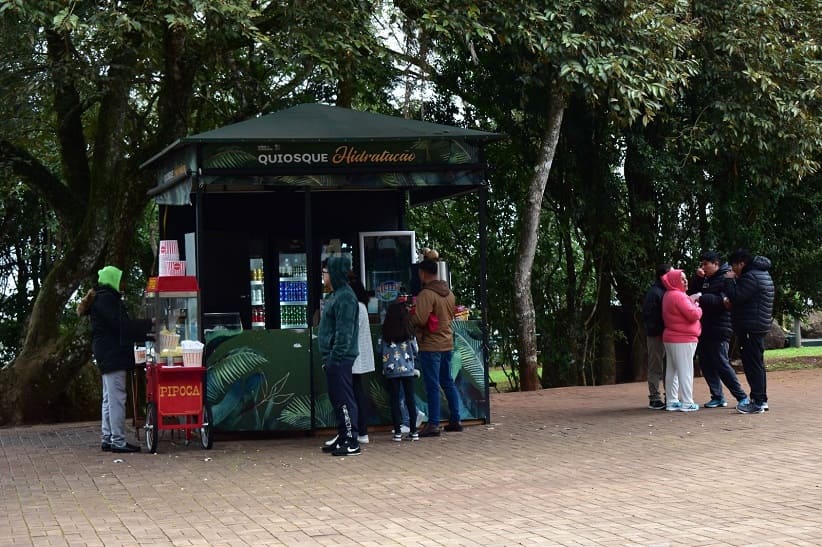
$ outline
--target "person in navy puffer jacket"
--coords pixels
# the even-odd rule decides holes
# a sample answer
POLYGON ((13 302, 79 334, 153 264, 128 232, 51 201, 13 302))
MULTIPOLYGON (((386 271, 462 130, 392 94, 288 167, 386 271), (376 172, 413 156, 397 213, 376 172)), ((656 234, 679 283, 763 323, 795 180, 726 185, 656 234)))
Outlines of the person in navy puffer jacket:
POLYGON ((689 283, 688 293, 696 295, 703 314, 701 319, 702 329, 697 348, 697 354, 702 372, 710 391, 711 399, 703 407, 708 408, 716 408, 728 406, 722 388, 723 382, 738 402, 742 401, 748 397, 729 361, 729 343, 732 333, 731 314, 723 304, 726 275, 731 269, 730 265, 723 262, 719 254, 713 251, 705 251, 700 256, 700 266, 689 283))
POLYGON ((764 412, 767 408, 766 372, 764 362, 764 338, 771 328, 775 287, 770 273, 771 261, 763 256, 754 256, 746 249, 739 249, 730 255, 728 262, 732 265, 732 272, 728 272, 725 284, 725 297, 723 301, 731 311, 734 332, 740 346, 743 367, 750 389, 750 398, 742 401, 737 406, 737 411, 744 414, 764 412))
POLYGON ((648 408, 657 410, 665 409, 666 405, 660 394, 659 386, 662 382, 664 390, 665 366, 665 350, 662 335, 664 328, 664 324, 662 316, 662 302, 666 289, 661 279, 671 268, 670 264, 665 263, 658 266, 656 272, 656 279, 644 296, 642 307, 642 318, 646 333, 647 363, 647 379, 649 394, 648 408))

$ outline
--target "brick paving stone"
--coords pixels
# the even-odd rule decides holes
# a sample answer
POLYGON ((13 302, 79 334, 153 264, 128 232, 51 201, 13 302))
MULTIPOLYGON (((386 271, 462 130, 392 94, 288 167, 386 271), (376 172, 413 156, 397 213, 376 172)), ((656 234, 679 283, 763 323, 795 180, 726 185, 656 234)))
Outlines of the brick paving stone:
MULTIPOLYGON (((770 413, 743 417, 730 408, 681 413, 647 410, 646 383, 566 388, 528 393, 492 394, 492 422, 416 443, 393 443, 388 432, 375 431, 360 457, 333 458, 318 450, 325 436, 270 439, 218 439, 210 452, 163 434, 158 455, 101 453, 96 422, 0 429, 0 547, 24 545, 405 545, 605 545, 652 546, 741 545, 822 545, 822 442, 817 414, 808 402, 821 400, 822 369, 769 373, 770 413)), ((709 398, 703 379, 694 380, 697 402, 709 398)))

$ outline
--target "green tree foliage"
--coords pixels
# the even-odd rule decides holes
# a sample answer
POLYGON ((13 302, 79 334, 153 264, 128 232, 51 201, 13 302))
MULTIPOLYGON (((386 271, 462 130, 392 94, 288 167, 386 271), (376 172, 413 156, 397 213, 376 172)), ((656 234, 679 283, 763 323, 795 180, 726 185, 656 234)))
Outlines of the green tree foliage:
MULTIPOLYGON (((820 44, 822 19, 818 2, 799 0, 782 3, 744 2, 729 3, 693 2, 691 10, 701 29, 690 50, 701 66, 680 100, 664 109, 652 125, 625 130, 626 148, 625 175, 627 184, 648 207, 634 210, 634 216, 644 211, 652 216, 635 226, 635 230, 651 229, 660 235, 657 246, 645 238, 644 253, 690 268, 701 250, 714 249, 726 254, 740 245, 772 258, 778 287, 777 315, 803 313, 812 302, 818 303, 818 278, 806 259, 819 259, 819 225, 807 208, 819 200, 818 175, 811 175, 819 166, 822 69, 820 44)), ((638 302, 641 290, 620 294, 621 302, 638 302)))
MULTIPOLYGON (((51 419, 47 411, 65 404, 63 387, 90 355, 83 325, 71 317, 71 302, 105 262, 124 267, 133 286, 152 270, 157 228, 140 221, 156 217, 144 194, 152 182, 137 167, 176 138, 306 101, 336 102, 391 113, 391 86, 407 83, 404 112, 436 121, 502 130, 510 139, 489 149, 488 263, 491 337, 497 343, 494 358, 517 362, 525 389, 537 387, 536 366, 543 364, 543 385, 602 383, 617 378, 615 345, 626 339, 632 346, 633 378, 642 377, 643 348, 637 306, 657 262, 668 261, 690 268, 703 247, 727 252, 740 244, 773 258, 780 308, 793 315, 820 303, 820 175, 820 12, 817 0, 714 2, 666 0, 612 2, 572 0, 506 2, 441 0, 252 2, 248 0, 205 2, 103 3, 0 0, 0 207, 2 211, 2 351, 17 358, 0 373, 0 424, 51 419), (378 38, 387 25, 403 30, 405 51, 393 51, 378 38), (614 325, 611 308, 619 303, 627 319, 614 325), (412 90, 424 87, 434 96, 413 97, 412 90)), ((421 244, 437 247, 451 265, 460 300, 478 305, 478 239, 464 237, 477 227, 476 196, 414 208, 408 216, 421 244)))
MULTIPOLYGON (((534 267, 529 267, 529 292, 533 297, 545 385, 584 381, 583 372, 591 370, 594 381, 609 381, 614 375, 614 355, 607 354, 617 340, 626 339, 633 349, 627 379, 643 376, 644 338, 639 322, 639 301, 651 280, 654 265, 664 260, 691 269, 701 249, 714 248, 725 253, 742 244, 775 259, 775 275, 785 276, 781 301, 792 311, 816 301, 815 274, 808 272, 806 258, 818 260, 819 223, 806 212, 818 199, 818 178, 808 176, 817 168, 820 124, 819 45, 820 13, 818 2, 666 2, 605 4, 568 2, 503 4, 445 2, 401 3, 439 42, 431 76, 443 92, 456 95, 511 138, 524 169, 493 173, 490 185, 492 193, 500 178, 517 179, 511 186, 522 188, 538 159, 547 125, 546 106, 558 92, 564 97, 563 126, 545 189, 534 267), (618 331, 607 321, 615 297, 625 311, 618 331), (561 283, 550 284, 556 258, 564 255, 561 283), (564 290, 562 314, 550 306, 564 290)), ((516 209, 505 237, 524 239, 523 222, 530 205, 523 192, 512 194, 516 209)), ((521 323, 529 317, 521 308, 514 316, 521 323)), ((506 306, 510 298, 492 304, 506 306)))
MULTIPOLYGON (((403 6, 436 41, 445 77, 437 82, 477 106, 497 122, 536 167, 529 183, 529 190, 518 206, 520 226, 513 290, 518 320, 518 353, 523 389, 536 388, 537 353, 535 312, 533 298, 533 268, 541 222, 543 198, 551 172, 564 115, 572 96, 579 97, 583 104, 605 113, 604 124, 648 123, 696 71, 696 64, 685 49, 697 30, 684 2, 587 2, 577 1, 500 3, 491 2, 467 3, 444 0, 403 6)), ((576 196, 601 197, 602 207, 587 206, 582 209, 590 218, 615 224, 619 219, 611 214, 607 199, 611 186, 605 162, 593 160, 595 179, 585 179, 593 192, 579 192, 576 196)), ((594 245, 592 258, 597 275, 599 317, 609 316, 611 273, 615 261, 605 245, 594 245)), ((586 148, 601 153, 608 135, 586 148)), ((612 345, 606 336, 601 348, 612 345)), ((599 235, 593 229, 588 236, 599 235)), ((606 382, 614 375, 606 373, 606 382)))
POLYGON ((300 102, 343 98, 348 104, 380 102, 385 96, 380 87, 392 79, 370 21, 375 3, 352 0, 332 3, 317 1, 255 3, 247 0, 215 2, 183 2, 172 0, 150 3, 23 2, 0 0, 0 75, 7 100, 0 104, 0 165, 3 175, 3 207, 7 210, 21 203, 43 211, 41 217, 51 243, 32 245, 20 234, 4 231, 3 236, 25 259, 8 266, 20 287, 27 287, 28 305, 13 309, 22 339, 16 344, 15 361, 0 374, 4 396, 0 406, 0 424, 47 419, 49 410, 64 405, 62 387, 90 357, 84 331, 62 328, 66 306, 79 287, 90 284, 103 263, 114 263, 129 273, 138 261, 145 269, 150 251, 135 244, 149 239, 137 231, 147 204, 146 190, 154 182, 138 169, 140 164, 178 137, 300 102), (54 254, 32 271, 30 257, 46 252, 54 254))

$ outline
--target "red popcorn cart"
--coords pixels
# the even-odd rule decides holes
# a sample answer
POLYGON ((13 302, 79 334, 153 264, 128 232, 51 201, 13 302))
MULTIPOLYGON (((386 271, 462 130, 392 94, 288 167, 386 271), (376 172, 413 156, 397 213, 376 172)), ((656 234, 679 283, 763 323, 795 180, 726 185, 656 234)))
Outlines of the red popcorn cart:
POLYGON ((186 445, 195 435, 199 435, 202 447, 209 450, 212 446, 212 411, 205 398, 205 380, 206 368, 202 366, 203 344, 199 342, 199 331, 197 323, 199 303, 199 289, 196 278, 192 276, 162 276, 150 278, 146 293, 146 314, 155 318, 155 344, 150 347, 145 358, 146 393, 145 420, 144 426, 147 449, 150 453, 156 453, 161 430, 184 430, 186 445))
POLYGON ((146 404, 145 431, 147 450, 156 454, 160 430, 184 430, 187 444, 195 434, 199 433, 201 444, 204 449, 211 449, 213 444, 211 407, 205 402, 204 393, 206 367, 199 366, 165 366, 147 362, 146 369, 146 404))

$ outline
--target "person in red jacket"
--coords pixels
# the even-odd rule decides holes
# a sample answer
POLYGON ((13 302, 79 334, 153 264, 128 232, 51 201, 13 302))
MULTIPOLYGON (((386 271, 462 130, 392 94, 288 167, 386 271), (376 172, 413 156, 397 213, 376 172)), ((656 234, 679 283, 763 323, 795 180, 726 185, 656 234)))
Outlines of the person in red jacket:
POLYGON ((701 331, 701 319, 702 311, 695 299, 686 294, 688 283, 687 277, 682 270, 672 269, 661 278, 666 290, 662 303, 662 314, 665 327, 662 335, 669 366, 666 372, 666 410, 687 412, 699 410, 699 405, 693 401, 693 359, 701 331))

